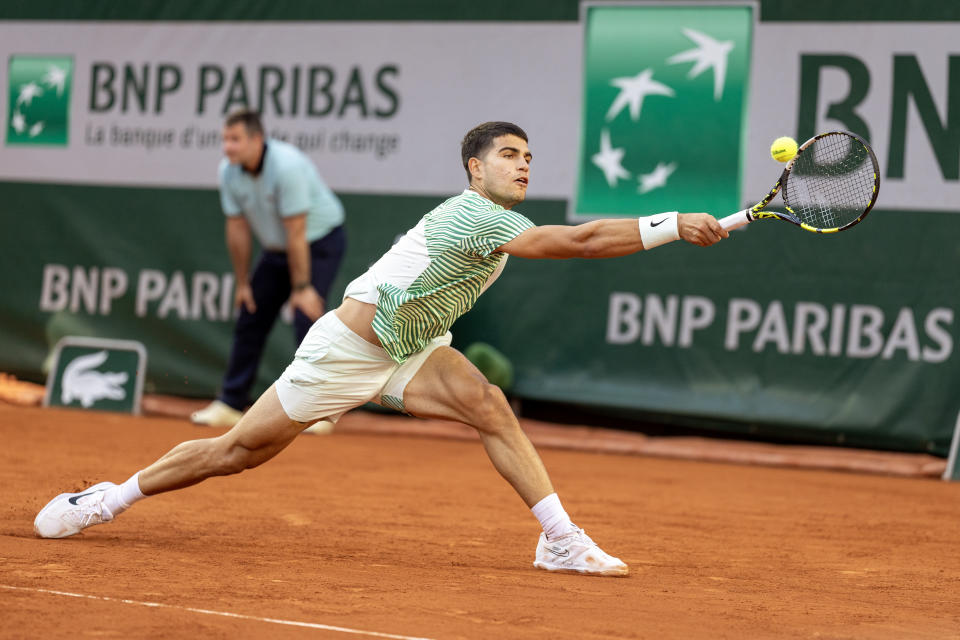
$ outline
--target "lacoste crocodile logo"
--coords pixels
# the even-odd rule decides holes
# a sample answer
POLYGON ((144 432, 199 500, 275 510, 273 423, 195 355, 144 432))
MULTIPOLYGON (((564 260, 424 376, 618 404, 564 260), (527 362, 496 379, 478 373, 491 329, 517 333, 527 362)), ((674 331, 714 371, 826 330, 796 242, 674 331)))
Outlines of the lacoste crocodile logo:
POLYGON ((85 408, 89 408, 100 399, 122 400, 127 396, 122 385, 127 382, 128 376, 127 372, 102 372, 93 370, 104 363, 108 357, 106 351, 100 351, 95 353, 76 358, 65 367, 62 382, 61 400, 64 405, 69 404, 76 399, 85 408))

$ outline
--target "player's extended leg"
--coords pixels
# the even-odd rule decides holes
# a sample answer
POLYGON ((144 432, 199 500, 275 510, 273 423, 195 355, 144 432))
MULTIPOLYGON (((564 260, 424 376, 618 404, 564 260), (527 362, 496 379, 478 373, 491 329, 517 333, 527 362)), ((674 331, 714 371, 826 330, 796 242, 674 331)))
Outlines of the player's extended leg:
POLYGON ((139 484, 144 495, 153 495, 190 486, 210 477, 233 474, 260 465, 276 455, 289 444, 307 425, 289 419, 282 407, 275 388, 271 385, 234 427, 218 437, 183 442, 149 466, 140 472, 139 484))
POLYGON ((403 390, 403 404, 407 412, 419 417, 454 420, 470 425, 477 430, 488 455, 497 470, 513 487, 531 509, 544 528, 537 549, 534 566, 551 571, 620 576, 627 575, 628 569, 626 564, 602 551, 582 530, 573 525, 560 503, 541 459, 521 428, 502 391, 487 381, 481 372, 456 350, 449 347, 437 347, 403 390))
POLYGON ((306 425, 290 419, 283 410, 275 389, 272 385, 229 432, 216 437, 183 442, 155 462, 120 485, 106 482, 95 485, 83 492, 61 494, 48 503, 37 516, 33 525, 38 536, 48 538, 59 538, 71 536, 90 526, 111 521, 118 514, 143 497, 190 486, 212 476, 233 474, 257 466, 273 457, 289 444, 306 425))

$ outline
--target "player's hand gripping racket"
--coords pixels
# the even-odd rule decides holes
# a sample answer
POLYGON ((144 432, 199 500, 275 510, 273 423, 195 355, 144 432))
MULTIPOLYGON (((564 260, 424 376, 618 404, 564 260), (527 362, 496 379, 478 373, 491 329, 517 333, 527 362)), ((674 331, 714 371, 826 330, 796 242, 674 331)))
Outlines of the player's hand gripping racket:
POLYGON ((754 206, 718 220, 729 231, 758 219, 773 218, 783 220, 815 233, 833 233, 851 228, 864 219, 876 202, 880 181, 879 165, 873 151, 861 137, 849 132, 835 131, 815 136, 800 146, 795 157, 788 162, 776 184, 764 198, 754 206), (779 191, 782 195, 786 212, 763 211, 779 191))

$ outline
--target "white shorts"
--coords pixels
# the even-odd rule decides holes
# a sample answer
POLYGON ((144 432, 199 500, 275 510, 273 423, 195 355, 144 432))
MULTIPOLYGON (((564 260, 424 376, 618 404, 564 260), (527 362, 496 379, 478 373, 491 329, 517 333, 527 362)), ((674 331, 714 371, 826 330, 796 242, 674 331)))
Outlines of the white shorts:
POLYGON ((308 423, 323 419, 334 423, 347 411, 371 401, 401 411, 405 411, 403 400, 404 389, 433 351, 440 346, 448 346, 453 338, 449 332, 432 340, 424 349, 412 355, 402 364, 398 364, 381 348, 365 340, 353 332, 331 310, 312 326, 296 353, 294 360, 274 384, 284 411, 294 421, 308 423))

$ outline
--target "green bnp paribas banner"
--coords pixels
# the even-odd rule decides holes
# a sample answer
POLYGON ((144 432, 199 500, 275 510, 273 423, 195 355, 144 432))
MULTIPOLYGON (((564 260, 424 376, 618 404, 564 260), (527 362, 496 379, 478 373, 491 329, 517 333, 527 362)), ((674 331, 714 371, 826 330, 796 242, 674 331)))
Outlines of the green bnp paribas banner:
POLYGON ((585 15, 583 115, 578 189, 572 217, 626 216, 670 210, 691 211, 735 211, 739 209, 740 159, 747 103, 753 6, 588 6, 585 15))

